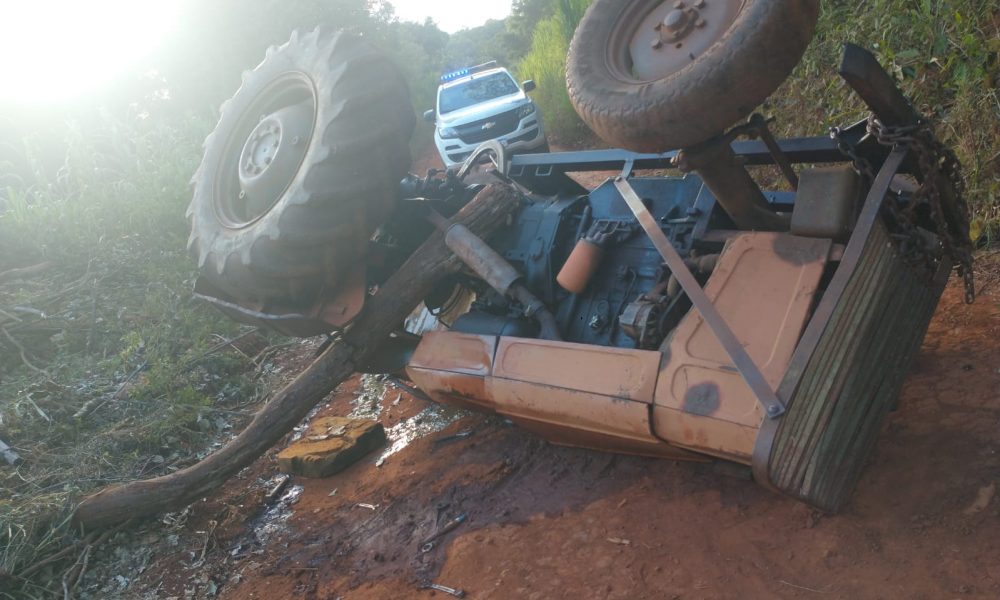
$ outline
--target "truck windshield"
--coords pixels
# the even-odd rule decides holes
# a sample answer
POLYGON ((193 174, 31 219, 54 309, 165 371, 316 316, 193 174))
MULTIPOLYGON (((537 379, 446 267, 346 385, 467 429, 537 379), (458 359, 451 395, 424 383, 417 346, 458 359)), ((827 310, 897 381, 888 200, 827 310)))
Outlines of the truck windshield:
POLYGON ((439 96, 439 114, 445 114, 487 101, 516 93, 520 90, 517 85, 507 73, 499 72, 484 77, 472 79, 464 83, 442 89, 439 96))

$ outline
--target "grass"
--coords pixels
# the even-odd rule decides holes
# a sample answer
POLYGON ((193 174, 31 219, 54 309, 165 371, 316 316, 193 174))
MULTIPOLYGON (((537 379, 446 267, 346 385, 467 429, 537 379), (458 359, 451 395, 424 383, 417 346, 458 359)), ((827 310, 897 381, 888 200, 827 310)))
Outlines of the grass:
POLYGON ((236 352, 217 351, 221 343, 246 331, 190 297, 195 271, 185 251, 188 226, 183 214, 189 197, 188 180, 200 156, 200 142, 211 123, 199 120, 155 121, 134 115, 120 120, 105 114, 89 130, 71 122, 66 129, 65 155, 54 162, 33 138, 25 140, 20 162, 30 166, 0 194, 0 270, 48 262, 52 267, 22 280, 0 281, 0 436, 26 460, 17 470, 0 465, 0 597, 46 597, 59 590, 62 562, 33 574, 29 582, 15 578, 24 568, 81 538, 66 521, 78 498, 107 484, 166 473, 194 460, 207 444, 240 424, 242 405, 254 400, 258 387, 246 374, 249 360, 236 352))
POLYGON ((821 134, 830 126, 846 124, 866 116, 867 110, 835 74, 843 42, 851 41, 873 52, 921 114, 935 124, 939 137, 959 154, 967 181, 967 197, 973 216, 973 235, 993 242, 1000 231, 1000 52, 1000 10, 995 3, 977 0, 829 0, 824 1, 816 37, 796 71, 770 100, 766 109, 778 118, 780 133, 788 135, 821 134))
POLYGON ((558 0, 553 15, 539 22, 535 28, 531 49, 516 68, 521 79, 533 79, 538 87, 532 96, 545 120, 545 126, 551 140, 564 145, 576 145, 591 139, 592 135, 577 115, 570 102, 566 89, 566 58, 573 31, 589 5, 591 0, 558 0))

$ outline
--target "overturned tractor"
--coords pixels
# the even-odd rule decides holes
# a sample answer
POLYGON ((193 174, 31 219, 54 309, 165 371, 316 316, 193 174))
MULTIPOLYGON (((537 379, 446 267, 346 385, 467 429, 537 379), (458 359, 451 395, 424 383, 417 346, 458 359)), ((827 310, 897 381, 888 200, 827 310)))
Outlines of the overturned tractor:
MULTIPOLYGON (((583 119, 610 144, 623 149, 508 156, 501 145, 486 143, 457 170, 409 176, 407 142, 415 122, 407 91, 394 67, 363 41, 345 34, 298 36, 270 52, 224 109, 218 129, 208 141, 191 208, 191 248, 203 272, 195 292, 234 318, 294 335, 334 334, 333 347, 304 375, 311 398, 267 407, 250 428, 292 423, 352 369, 399 372, 438 402, 497 413, 558 444, 671 459, 726 460, 751 467, 756 482, 825 510, 837 510, 849 496, 954 268, 964 277, 971 302, 971 256, 959 165, 868 52, 847 44, 838 73, 872 110, 870 118, 819 137, 775 140, 766 119, 751 112, 790 74, 812 37, 819 1, 675 2, 596 0, 579 26, 568 62, 569 95, 583 119), (422 303, 448 326, 421 336, 403 330, 403 317, 422 303), (783 177, 765 192, 746 168, 769 164, 783 177), (580 184, 571 173, 614 172, 593 190, 580 184)), ((224 451, 213 477, 233 471, 247 455, 224 451)))

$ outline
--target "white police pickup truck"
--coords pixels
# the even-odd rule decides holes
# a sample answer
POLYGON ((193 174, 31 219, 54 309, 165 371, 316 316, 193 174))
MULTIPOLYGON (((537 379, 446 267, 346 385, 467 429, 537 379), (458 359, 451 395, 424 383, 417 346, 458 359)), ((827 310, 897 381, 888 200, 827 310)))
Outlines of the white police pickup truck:
POLYGON ((437 108, 424 112, 424 119, 435 124, 435 143, 446 168, 460 164, 482 143, 491 140, 498 140, 512 153, 549 152, 541 117, 535 105, 526 94, 535 88, 535 83, 529 79, 519 86, 507 70, 497 66, 495 60, 484 64, 455 71, 442 76, 437 96, 437 108))

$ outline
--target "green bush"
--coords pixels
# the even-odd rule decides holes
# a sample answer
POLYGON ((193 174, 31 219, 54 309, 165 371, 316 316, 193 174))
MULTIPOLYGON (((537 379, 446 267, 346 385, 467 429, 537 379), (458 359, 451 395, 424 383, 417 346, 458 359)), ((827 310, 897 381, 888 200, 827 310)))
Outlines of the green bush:
POLYGON ((566 145, 575 145, 591 138, 589 131, 579 118, 571 104, 566 89, 566 58, 572 34, 592 0, 558 0, 553 15, 539 22, 535 28, 530 51, 518 65, 517 70, 521 79, 533 79, 539 87, 532 95, 540 110, 552 141, 566 145))
POLYGON ((975 229, 984 234, 997 231, 1000 221, 1000 98, 997 91, 1000 78, 1000 8, 997 4, 980 0, 876 0, 864 1, 828 0, 824 2, 816 37, 795 73, 771 99, 768 106, 785 134, 821 134, 830 126, 841 125, 864 117, 867 111, 850 89, 835 75, 843 42, 851 41, 872 51, 896 79, 919 112, 933 121, 944 142, 955 149, 963 163, 968 184, 967 198, 973 211, 975 229))

